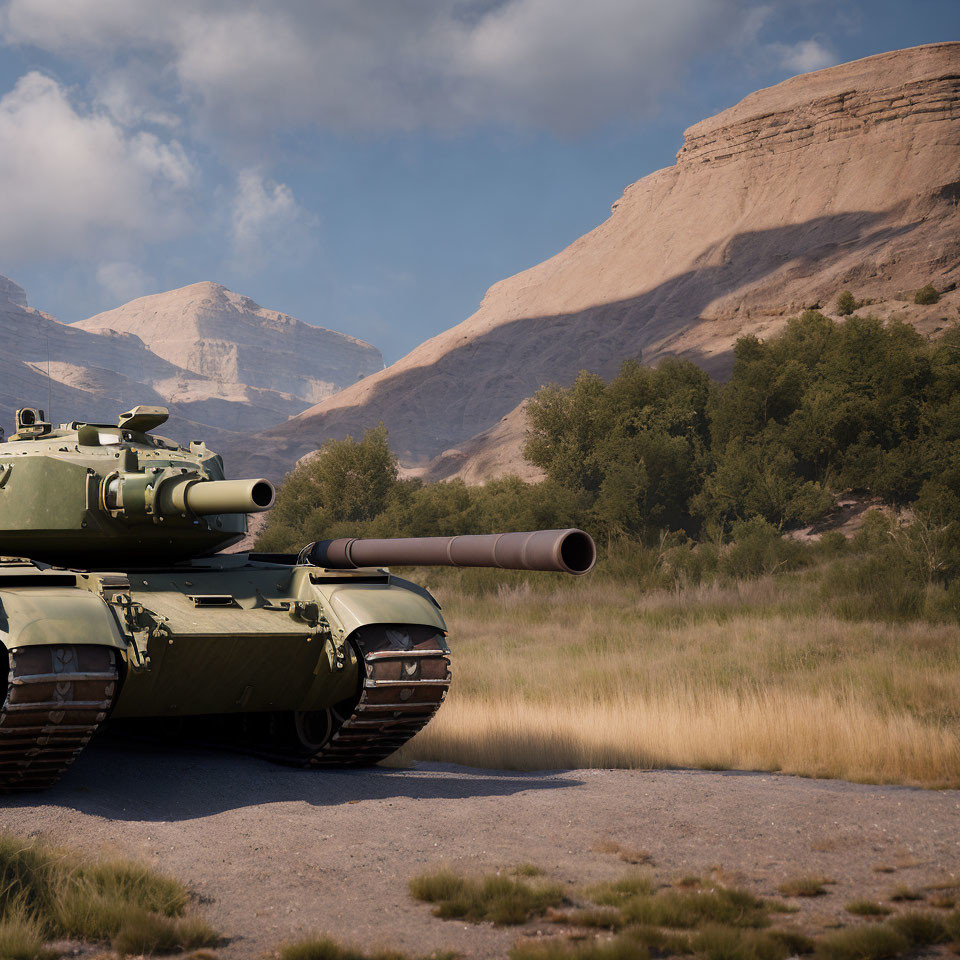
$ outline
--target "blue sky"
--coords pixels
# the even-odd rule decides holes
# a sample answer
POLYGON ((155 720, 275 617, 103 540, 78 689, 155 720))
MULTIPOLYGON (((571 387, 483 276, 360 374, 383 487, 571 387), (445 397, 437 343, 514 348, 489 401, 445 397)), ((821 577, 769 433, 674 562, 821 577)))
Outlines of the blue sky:
POLYGON ((474 312, 487 286, 548 257, 603 220, 626 185, 672 162, 686 127, 757 90, 798 73, 896 48, 960 38, 960 5, 954 0, 828 3, 817 0, 384 0, 278 0, 270 4, 238 0, 0 0, 0 272, 25 285, 31 303, 69 322, 141 295, 213 279, 272 308, 370 340, 391 361, 474 312))

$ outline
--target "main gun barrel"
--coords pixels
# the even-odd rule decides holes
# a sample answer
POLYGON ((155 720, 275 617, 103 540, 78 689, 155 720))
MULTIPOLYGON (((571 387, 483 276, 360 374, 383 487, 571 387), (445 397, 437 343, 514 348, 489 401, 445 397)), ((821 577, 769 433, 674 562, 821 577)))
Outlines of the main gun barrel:
POLYGON ((300 554, 300 562, 332 569, 349 569, 395 565, 458 566, 493 567, 508 569, 556 571, 580 575, 589 571, 596 561, 596 549, 592 538, 582 530, 572 528, 563 530, 547 530, 484 535, 383 539, 365 539, 345 538, 309 543, 300 554))
POLYGON ((161 513, 179 513, 188 512, 198 516, 220 514, 261 512, 270 509, 275 499, 275 492, 272 482, 262 478, 238 480, 196 480, 180 483, 174 482, 160 488, 161 513))
POLYGON ((144 519, 151 516, 201 516, 227 514, 245 514, 264 511, 271 508, 275 500, 275 490, 272 483, 265 479, 223 480, 208 480, 195 474, 170 472, 157 478, 152 474, 143 471, 114 474, 104 479, 101 486, 101 507, 115 515, 122 515, 132 519, 144 519))

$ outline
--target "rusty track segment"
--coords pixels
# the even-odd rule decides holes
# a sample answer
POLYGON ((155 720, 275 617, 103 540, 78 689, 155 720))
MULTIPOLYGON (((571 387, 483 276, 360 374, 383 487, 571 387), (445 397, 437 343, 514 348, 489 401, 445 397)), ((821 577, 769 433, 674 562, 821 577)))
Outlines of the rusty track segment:
POLYGON ((320 750, 308 760, 310 766, 327 767, 364 766, 374 764, 400 749, 431 720, 441 706, 451 681, 450 652, 443 633, 434 628, 417 626, 390 627, 376 626, 359 629, 351 639, 361 660, 363 677, 359 697, 351 711, 320 750))
POLYGON ((0 714, 0 792, 4 793, 42 789, 54 784, 74 760, 109 714, 117 692, 118 676, 114 650, 108 647, 89 645, 59 645, 13 648, 8 651, 9 665, 5 698, 0 714))

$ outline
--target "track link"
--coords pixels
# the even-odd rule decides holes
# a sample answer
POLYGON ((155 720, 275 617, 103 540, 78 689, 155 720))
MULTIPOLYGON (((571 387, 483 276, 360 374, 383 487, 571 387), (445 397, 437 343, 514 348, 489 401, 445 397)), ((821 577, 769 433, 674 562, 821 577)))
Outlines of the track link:
POLYGON ((0 792, 5 793, 43 789, 52 786, 64 773, 109 714, 117 692, 118 676, 114 650, 108 647, 89 645, 44 645, 10 649, 5 700, 0 711, 0 792))
POLYGON ((309 765, 323 767, 365 766, 374 764, 400 749, 433 718, 443 701, 451 680, 449 652, 443 633, 433 628, 417 626, 378 627, 361 628, 351 638, 362 664, 363 679, 359 697, 349 713, 322 748, 309 759, 309 765))

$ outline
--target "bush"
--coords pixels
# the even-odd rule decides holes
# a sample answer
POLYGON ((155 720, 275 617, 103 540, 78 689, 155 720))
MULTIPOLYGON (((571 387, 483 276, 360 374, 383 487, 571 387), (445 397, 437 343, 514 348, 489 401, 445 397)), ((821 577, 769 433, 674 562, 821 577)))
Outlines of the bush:
POLYGON ((724 574, 734 579, 746 579, 785 570, 794 569, 802 563, 805 553, 804 548, 796 542, 783 538, 778 529, 758 516, 751 520, 735 523, 732 530, 733 541, 720 558, 720 568, 724 574))
POLYGON ((849 290, 845 290, 840 293, 836 299, 836 311, 839 316, 849 316, 857 309, 858 304, 853 295, 849 290))
POLYGON ((928 305, 935 304, 940 300, 940 295, 933 285, 928 283, 916 291, 914 295, 914 303, 921 305, 928 305))

